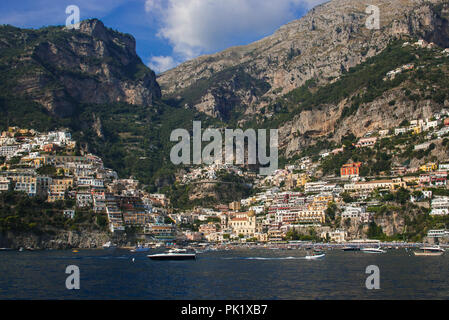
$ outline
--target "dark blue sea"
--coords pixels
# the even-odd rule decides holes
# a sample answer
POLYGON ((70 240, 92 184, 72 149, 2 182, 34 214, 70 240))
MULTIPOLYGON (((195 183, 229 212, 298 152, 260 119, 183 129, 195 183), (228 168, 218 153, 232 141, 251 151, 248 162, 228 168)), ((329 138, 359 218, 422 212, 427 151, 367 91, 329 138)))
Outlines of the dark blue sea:
POLYGON ((199 255, 196 261, 152 261, 145 256, 149 253, 131 253, 127 250, 118 249, 114 251, 98 250, 81 250, 77 253, 67 251, 0 252, 0 299, 88 299, 205 300, 214 299, 227 300, 308 299, 317 300, 340 299, 449 299, 449 255, 438 257, 416 257, 403 249, 391 250, 383 254, 371 254, 360 252, 327 251, 325 259, 314 261, 304 260, 305 252, 300 250, 276 250, 252 249, 208 252, 199 255), (80 290, 67 290, 65 283, 68 276, 65 272, 68 265, 77 265, 80 271, 80 290), (380 271, 380 290, 368 290, 364 284, 368 276, 365 272, 369 265, 378 266, 380 271))

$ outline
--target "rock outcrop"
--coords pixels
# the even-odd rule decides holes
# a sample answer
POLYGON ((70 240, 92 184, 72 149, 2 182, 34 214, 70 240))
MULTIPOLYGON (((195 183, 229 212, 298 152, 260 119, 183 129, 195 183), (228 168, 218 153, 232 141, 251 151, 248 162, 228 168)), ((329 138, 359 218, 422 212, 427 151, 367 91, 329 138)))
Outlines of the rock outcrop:
POLYGON ((80 104, 104 104, 121 102, 136 105, 151 106, 155 99, 161 98, 161 92, 154 73, 144 65, 136 53, 136 42, 132 36, 114 31, 105 27, 101 21, 94 19, 81 22, 79 30, 71 30, 61 27, 50 27, 37 30, 15 28, 10 26, 0 27, 0 68, 5 71, 3 76, 8 82, 8 94, 25 97, 41 104, 51 113, 58 116, 71 116, 80 104))
POLYGON ((112 241, 118 245, 128 245, 131 243, 135 243, 135 241, 129 239, 124 235, 116 235, 112 236, 106 232, 92 231, 75 232, 75 231, 61 231, 40 234, 30 233, 16 233, 14 232, 0 233, 0 247, 3 247, 17 249, 21 248, 42 249, 52 249, 61 250, 74 248, 89 249, 102 248, 102 245, 108 241, 112 241))

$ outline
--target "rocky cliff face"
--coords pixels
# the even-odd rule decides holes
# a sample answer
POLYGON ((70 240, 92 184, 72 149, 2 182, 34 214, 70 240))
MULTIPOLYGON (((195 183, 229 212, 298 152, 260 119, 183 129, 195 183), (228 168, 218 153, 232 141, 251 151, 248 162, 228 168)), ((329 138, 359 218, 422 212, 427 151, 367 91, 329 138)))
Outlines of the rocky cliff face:
POLYGON ((101 21, 95 19, 83 21, 79 30, 70 30, 60 27, 52 27, 36 30, 19 29, 8 26, 0 27, 0 67, 4 73, 2 81, 8 83, 7 89, 9 94, 23 96, 41 104, 50 112, 59 116, 68 116, 72 114, 78 104, 86 103, 101 104, 120 102, 131 104, 148 106, 152 105, 154 100, 161 98, 161 92, 154 73, 144 65, 136 53, 136 43, 133 37, 106 28, 101 21))
POLYGON ((447 20, 441 15, 447 14, 447 5, 441 5, 446 1, 402 0, 398 1, 376 0, 367 3, 354 0, 334 0, 313 9, 303 18, 283 26, 273 35, 247 46, 232 48, 217 54, 201 57, 185 63, 159 76, 158 80, 162 87, 163 93, 180 99, 185 104, 214 117, 229 118, 229 110, 235 110, 243 114, 242 119, 249 117, 267 105, 277 97, 303 85, 308 79, 315 79, 322 85, 340 76, 343 71, 355 66, 382 51, 392 39, 407 36, 421 38, 434 42, 443 47, 449 46, 449 32, 447 20), (368 15, 365 10, 370 3, 380 8, 380 30, 368 30, 365 25, 368 15))
POLYGON ((105 232, 85 231, 81 232, 67 231, 59 231, 55 232, 42 234, 26 233, 20 233, 8 232, 4 234, 0 233, 0 247, 4 247, 16 249, 22 248, 43 249, 52 249, 61 250, 74 248, 89 249, 102 248, 102 245, 109 241, 121 246, 136 244, 136 239, 123 235, 125 234, 112 236, 105 232))
MULTIPOLYGON (((307 110, 302 112, 291 120, 286 122, 280 127, 279 136, 280 146, 283 150, 286 158, 296 154, 309 144, 313 143, 314 139, 329 137, 331 141, 339 142, 342 137, 349 133, 353 134, 357 137, 361 137, 370 132, 398 127, 404 119, 430 119, 436 111, 440 110, 442 106, 428 98, 417 102, 412 102, 404 96, 404 89, 408 86, 405 84, 400 88, 396 88, 387 92, 370 103, 364 104, 352 115, 341 119, 343 109, 351 105, 348 98, 335 105, 333 104, 323 106, 319 109, 313 110, 307 110), (391 106, 390 101, 395 101, 395 105, 391 106)), ((445 155, 437 157, 443 159, 445 155)))

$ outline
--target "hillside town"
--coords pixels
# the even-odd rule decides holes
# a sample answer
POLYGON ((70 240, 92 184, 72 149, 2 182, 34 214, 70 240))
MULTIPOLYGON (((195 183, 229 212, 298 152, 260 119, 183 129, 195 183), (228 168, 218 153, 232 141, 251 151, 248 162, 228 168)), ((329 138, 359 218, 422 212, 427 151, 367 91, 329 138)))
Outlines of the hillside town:
MULTIPOLYGON (((194 241, 206 240, 212 242, 240 241, 249 242, 278 242, 286 240, 294 232, 313 235, 301 239, 314 239, 318 241, 341 242, 357 239, 360 235, 344 227, 353 224, 368 227, 373 221, 374 215, 386 203, 385 196, 403 190, 408 196, 407 202, 425 208, 431 216, 442 216, 448 214, 449 204, 449 195, 447 191, 447 183, 449 163, 446 152, 446 161, 427 162, 412 164, 396 164, 387 172, 381 172, 378 176, 363 177, 360 172, 366 164, 359 162, 347 163, 341 166, 339 175, 320 176, 320 165, 326 159, 343 152, 346 146, 340 146, 332 150, 323 150, 319 154, 301 158, 297 163, 288 165, 267 177, 255 177, 253 186, 264 191, 245 199, 227 204, 218 205, 213 208, 200 208, 171 215, 174 220, 185 225, 199 224, 198 230, 184 232, 188 239, 194 241), (328 220, 331 207, 335 207, 339 220, 344 222, 339 228, 332 227, 328 220), (439 190, 438 194, 433 193, 434 188, 439 190)), ((411 146, 395 146, 401 148, 407 147, 417 152, 434 148, 436 144, 444 142, 449 133, 449 111, 445 109, 434 114, 432 119, 420 119, 405 121, 400 127, 368 133, 365 137, 359 139, 352 147, 358 149, 372 149, 383 140, 401 137, 408 137, 407 141, 411 146), (416 144, 421 138, 424 142, 416 144)), ((252 178, 252 173, 240 170, 234 166, 212 165, 193 169, 179 179, 184 183, 214 180, 219 170, 227 170, 243 177, 252 178)), ((448 233, 444 230, 427 230, 427 237, 432 238, 447 237, 448 233)))
MULTIPOLYGON (((432 162, 397 164, 375 176, 362 175, 367 164, 360 161, 347 162, 339 168, 339 174, 322 174, 322 164, 327 159, 344 152, 348 145, 341 145, 332 150, 322 150, 317 154, 303 157, 268 176, 262 176, 238 166, 217 164, 193 167, 187 172, 177 178, 179 183, 188 184, 217 181, 221 171, 253 181, 252 189, 260 191, 248 197, 229 203, 218 203, 210 207, 197 206, 188 210, 173 207, 167 195, 147 193, 134 178, 123 179, 114 171, 105 167, 101 158, 92 154, 80 154, 77 144, 67 130, 43 133, 30 129, 11 127, 0 136, 0 192, 14 191, 26 193, 30 197, 39 197, 50 203, 63 202, 66 206, 61 213, 67 219, 74 219, 78 212, 82 211, 104 216, 107 220, 107 230, 112 234, 127 232, 128 228, 134 228, 147 241, 171 242, 177 240, 189 241, 228 242, 280 242, 297 239, 339 243, 360 238, 363 234, 354 231, 353 225, 368 228, 373 222, 375 214, 385 203, 388 195, 403 190, 407 195, 407 202, 423 207, 432 216, 449 216, 449 196, 447 187, 449 160, 432 162)), ((402 138, 404 145, 395 145, 400 149, 408 148, 418 153, 434 149, 436 144, 446 144, 449 133, 449 109, 444 109, 429 119, 416 119, 403 122, 400 127, 368 133, 350 146, 354 150, 370 150, 389 139, 402 138)), ((449 235, 445 230, 426 230, 433 236, 441 238, 449 235)))
POLYGON ((78 211, 87 211, 93 214, 104 214, 107 218, 108 228, 111 233, 118 232, 124 232, 126 226, 141 227, 143 233, 152 234, 154 238, 173 239, 174 225, 166 223, 167 210, 170 202, 163 194, 151 194, 139 188, 139 182, 134 179, 119 179, 116 172, 103 166, 102 159, 92 154, 79 155, 76 151, 76 141, 72 140, 71 133, 64 131, 41 133, 34 130, 11 127, 6 131, 2 132, 0 139, 0 159, 4 160, 0 168, 0 193, 11 190, 24 193, 31 197, 40 197, 51 203, 62 202, 71 203, 72 207, 67 207, 60 213, 69 219, 74 219, 78 211))

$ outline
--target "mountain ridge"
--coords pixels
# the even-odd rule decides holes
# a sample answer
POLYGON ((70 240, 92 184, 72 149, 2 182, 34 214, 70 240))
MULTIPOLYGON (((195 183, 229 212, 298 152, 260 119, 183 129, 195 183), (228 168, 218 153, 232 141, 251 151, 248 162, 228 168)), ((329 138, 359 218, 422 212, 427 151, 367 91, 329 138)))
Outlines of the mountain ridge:
MULTIPOLYGON (((344 3, 348 8, 353 0, 334 0, 312 10, 307 19, 292 22, 277 32, 287 37, 292 27, 301 24, 317 34, 303 47, 313 51, 320 37, 340 36, 321 55, 336 47, 338 53, 317 65, 309 65, 305 78, 293 82, 286 88, 274 88, 267 73, 248 60, 196 80, 195 85, 162 97, 160 88, 153 72, 143 65, 135 53, 135 41, 132 37, 108 29, 97 19, 81 23, 80 32, 65 31, 60 27, 49 27, 30 35, 38 46, 31 46, 43 63, 48 61, 49 66, 34 65, 37 76, 20 73, 34 58, 24 53, 22 29, 5 26, 0 28, 0 47, 7 48, 0 58, 0 68, 8 71, 0 83, 4 97, 0 96, 0 122, 4 127, 9 123, 43 130, 57 126, 66 126, 74 130, 82 152, 92 151, 104 158, 106 164, 125 176, 136 175, 144 184, 152 184, 159 188, 173 183, 176 169, 169 161, 170 131, 179 128, 190 129, 193 120, 203 119, 221 127, 253 126, 252 127, 279 128, 280 156, 292 161, 307 148, 323 140, 337 144, 347 133, 359 137, 382 126, 395 127, 405 118, 431 117, 432 113, 449 103, 449 94, 444 81, 437 81, 432 71, 439 62, 426 51, 418 51, 402 47, 395 39, 414 39, 409 34, 403 35, 405 30, 419 30, 415 33, 430 40, 447 35, 448 4, 435 7, 443 1, 424 2, 419 0, 404 0, 399 2, 411 4, 426 3, 418 11, 380 31, 372 31, 372 43, 377 43, 380 36, 382 46, 376 47, 360 42, 364 37, 357 38, 351 28, 361 28, 366 15, 361 6, 356 20, 349 14, 340 19, 348 19, 352 22, 327 34, 317 32, 327 26, 326 16, 319 16, 316 12, 328 7, 330 3, 344 3), (427 66, 433 78, 417 77, 420 86, 413 87, 413 77, 420 74, 414 71, 391 82, 382 81, 385 73, 406 63, 419 63, 423 59, 431 59, 433 63, 427 66), (348 38, 366 51, 355 54, 342 69, 340 59, 352 49, 352 42, 344 49, 344 40, 348 38), (32 94, 20 95, 24 90, 15 88, 18 79, 24 79, 32 94), (38 93, 58 103, 57 97, 69 104, 59 106, 46 103, 38 93), (7 46, 4 40, 8 32, 20 35, 7 46), (436 100, 430 87, 437 86, 443 95, 436 100), (323 76, 306 79, 314 70, 322 70, 323 76), (19 104, 29 107, 12 117, 19 104), (73 57, 67 60, 63 53, 72 49, 73 57), (8 97, 16 99, 15 105, 8 104, 8 97), (52 69, 57 62, 66 67, 52 69), (62 87, 57 83, 61 77, 64 81, 62 87), (66 92, 79 85, 70 95, 66 92), (328 72, 329 68, 336 72, 334 76, 328 72), (435 35, 436 30, 442 30, 441 35, 435 35), (70 44, 72 36, 78 40, 70 44), (37 114, 45 116, 41 122, 37 114), (202 101, 195 106, 195 99, 202 101)), ((280 72, 300 72, 296 62, 303 62, 305 53, 299 46, 292 46, 298 37, 296 31, 291 34, 295 41, 276 44, 282 61, 274 61, 274 52, 269 67, 280 72)), ((440 42, 443 46, 449 37, 443 37, 440 42)), ((317 55, 304 60, 309 61, 321 56, 317 55)), ((236 50, 232 48, 225 52, 230 54, 236 50)), ((197 59, 186 64, 196 64, 197 59)))
POLYGON ((368 16, 365 11, 368 4, 352 0, 333 0, 315 7, 302 18, 283 26, 272 35, 249 45, 231 48, 218 53, 197 58, 187 62, 158 76, 163 94, 176 99, 181 104, 205 113, 211 116, 229 120, 229 111, 241 107, 239 120, 246 121, 249 116, 270 104, 275 98, 301 86, 311 79, 316 79, 320 84, 325 84, 340 76, 344 72, 383 51, 391 40, 405 36, 420 37, 443 46, 449 46, 447 20, 440 16, 442 10, 447 17, 447 7, 438 8, 444 1, 403 0, 391 2, 385 0, 373 1, 369 4, 380 6, 381 30, 366 30, 365 23, 368 16), (262 82, 264 87, 270 86, 269 90, 262 90, 258 93, 248 89, 234 76, 228 76, 225 71, 233 68, 241 69, 246 76, 262 82))

